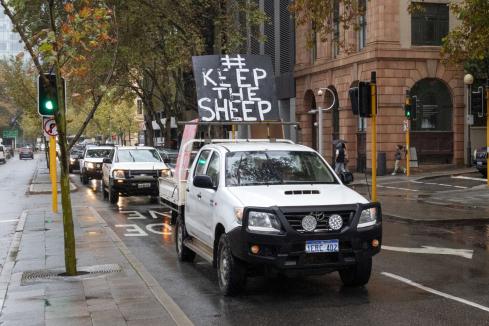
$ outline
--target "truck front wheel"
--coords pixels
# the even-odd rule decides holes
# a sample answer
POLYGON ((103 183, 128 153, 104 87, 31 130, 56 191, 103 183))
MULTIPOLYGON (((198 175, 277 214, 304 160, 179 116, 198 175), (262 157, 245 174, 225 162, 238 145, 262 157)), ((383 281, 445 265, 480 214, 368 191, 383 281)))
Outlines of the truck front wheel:
POLYGON ((186 239, 187 235, 184 224, 182 218, 178 217, 180 218, 177 218, 176 227, 176 238, 175 236, 176 251, 178 259, 183 262, 191 262, 194 260, 196 253, 191 250, 185 246, 184 241, 186 239))
POLYGON ((223 234, 219 241, 217 256, 217 269, 219 286, 221 291, 224 295, 229 296, 237 294, 244 289, 246 282, 246 265, 235 257, 232 254, 227 235, 223 234))
POLYGON ((340 276, 342 281, 345 286, 357 287, 362 286, 368 283, 371 274, 372 262, 372 257, 368 257, 359 261, 354 265, 345 269, 339 271, 340 276))

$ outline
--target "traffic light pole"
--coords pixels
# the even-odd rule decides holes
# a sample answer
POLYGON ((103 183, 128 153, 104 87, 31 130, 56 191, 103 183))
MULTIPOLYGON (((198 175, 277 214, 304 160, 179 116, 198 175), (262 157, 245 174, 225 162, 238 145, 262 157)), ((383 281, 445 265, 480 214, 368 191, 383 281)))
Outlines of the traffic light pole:
POLYGON ((49 147, 49 167, 51 180, 52 196, 52 209, 53 213, 57 213, 58 211, 58 202, 57 193, 58 195, 57 186, 57 178, 56 155, 56 140, 55 136, 50 136, 49 147))
MULTIPOLYGON (((487 147, 489 147, 489 85, 486 85, 486 129, 486 163, 487 161, 487 147)), ((486 164, 486 174, 487 178, 486 183, 487 181, 487 185, 489 188, 489 173, 487 173, 487 162, 486 164)))
POLYGON ((377 129, 376 114, 377 98, 376 89, 377 91, 376 84, 376 73, 375 71, 371 73, 371 80, 370 84, 371 90, 371 104, 372 126, 371 130, 372 134, 371 137, 372 165, 371 170, 372 168, 372 186, 371 184, 372 189, 371 194, 372 192, 372 200, 373 202, 377 201, 377 191, 376 193, 377 183, 376 177, 377 171, 377 129))
POLYGON ((411 123, 410 119, 407 119, 406 136, 406 176, 410 176, 410 129, 411 123))

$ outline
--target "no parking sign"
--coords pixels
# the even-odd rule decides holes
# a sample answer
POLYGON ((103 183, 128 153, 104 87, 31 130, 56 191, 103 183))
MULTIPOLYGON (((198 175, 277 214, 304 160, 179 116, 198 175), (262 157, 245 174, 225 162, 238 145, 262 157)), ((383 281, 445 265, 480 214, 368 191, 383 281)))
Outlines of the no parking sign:
POLYGON ((43 127, 44 135, 47 137, 52 136, 56 136, 58 135, 56 123, 54 119, 53 118, 45 117, 43 119, 43 127))

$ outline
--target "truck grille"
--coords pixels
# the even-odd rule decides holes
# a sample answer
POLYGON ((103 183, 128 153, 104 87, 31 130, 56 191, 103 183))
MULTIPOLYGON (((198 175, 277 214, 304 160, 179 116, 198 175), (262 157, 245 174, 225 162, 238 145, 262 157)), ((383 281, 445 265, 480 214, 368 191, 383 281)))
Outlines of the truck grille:
POLYGON ((158 171, 154 170, 129 170, 128 173, 129 173, 129 177, 140 176, 149 176, 154 177, 158 176, 158 171))
POLYGON ((293 213, 287 212, 283 214, 292 228, 300 233, 309 233, 302 228, 302 219, 307 215, 312 215, 316 217, 317 225, 316 229, 312 232, 316 233, 325 232, 340 232, 344 228, 350 224, 352 219, 354 215, 354 211, 338 211, 340 212, 330 211, 324 212, 318 211, 313 212, 305 212, 293 213), (343 221, 343 227, 339 230, 332 230, 329 226, 328 219, 332 214, 336 214, 341 216, 343 221))

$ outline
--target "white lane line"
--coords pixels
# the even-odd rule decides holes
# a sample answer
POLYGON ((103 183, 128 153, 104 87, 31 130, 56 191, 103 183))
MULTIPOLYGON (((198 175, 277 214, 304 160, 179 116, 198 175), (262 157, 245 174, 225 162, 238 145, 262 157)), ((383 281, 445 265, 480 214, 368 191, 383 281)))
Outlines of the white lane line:
POLYGON ((456 179, 472 180, 484 182, 488 181, 484 178, 480 178, 464 176, 452 176, 450 177, 456 179))
POLYGON ((9 220, 0 220, 0 223, 9 223, 16 222, 19 220, 17 219, 11 219, 9 220))
POLYGON ((418 192, 419 190, 405 188, 395 187, 390 186, 378 185, 378 187, 386 188, 391 189, 401 190, 408 191, 418 192))
POLYGON ((423 182, 411 180, 409 182, 420 184, 431 185, 441 186, 446 187, 452 187, 462 189, 466 189, 469 187, 461 186, 446 184, 437 183, 429 182, 423 182))
POLYGON ((390 273, 386 272, 382 272, 381 274, 388 277, 392 278, 404 283, 420 289, 433 294, 443 297, 447 299, 453 300, 487 312, 489 312, 489 307, 484 306, 467 300, 430 288, 423 285, 415 282, 403 277, 390 273))
POLYGON ((451 255, 458 256, 469 259, 472 259, 473 255, 473 250, 465 249, 460 249, 444 248, 428 246, 421 246, 421 248, 410 248, 390 246, 382 245, 382 249, 391 251, 404 252, 413 253, 426 254, 430 254, 451 255))

